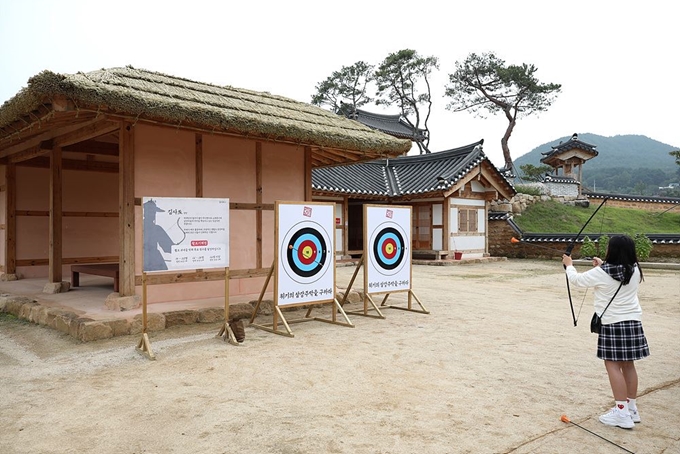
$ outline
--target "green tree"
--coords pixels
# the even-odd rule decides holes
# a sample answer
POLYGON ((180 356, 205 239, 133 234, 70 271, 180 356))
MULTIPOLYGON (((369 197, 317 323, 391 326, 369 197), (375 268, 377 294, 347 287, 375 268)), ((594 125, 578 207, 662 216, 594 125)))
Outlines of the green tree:
POLYGON ((452 98, 446 108, 454 112, 467 111, 484 118, 483 111, 496 115, 502 111, 509 123, 501 140, 506 169, 511 170, 513 165, 508 142, 515 127, 518 118, 547 110, 551 105, 561 89, 561 84, 542 84, 535 76, 537 69, 534 65, 508 65, 493 53, 486 53, 479 55, 472 53, 462 62, 456 62, 456 71, 448 76, 450 84, 446 85, 445 96, 452 98))
POLYGON ((350 66, 343 66, 339 71, 335 71, 325 80, 315 86, 316 92, 312 97, 311 103, 318 106, 328 106, 333 112, 346 115, 374 100, 367 95, 367 87, 374 78, 373 71, 375 67, 362 61, 359 61, 350 66))
MULTIPOLYGON (((675 150, 668 153, 675 158, 675 161, 678 166, 680 166, 680 154, 680 150, 675 150)), ((680 175, 680 167, 677 170, 677 174, 680 175)))
POLYGON ((543 176, 547 173, 551 173, 554 169, 550 166, 546 165, 535 166, 531 164, 520 165, 520 169, 522 172, 522 179, 528 181, 537 182, 541 181, 543 176))
POLYGON ((432 101, 430 84, 428 78, 434 69, 439 69, 439 63, 436 57, 422 57, 415 50, 405 49, 388 55, 375 72, 378 99, 375 104, 389 106, 396 105, 400 108, 402 117, 414 128, 423 129, 426 137, 423 142, 416 142, 421 153, 430 153, 429 146, 430 137, 428 125, 428 121, 431 113, 432 101), (410 120, 413 115, 414 121, 410 120))
POLYGON ((669 156, 670 155, 675 158, 675 161, 678 166, 680 166, 680 150, 676 150, 669 152, 669 156))

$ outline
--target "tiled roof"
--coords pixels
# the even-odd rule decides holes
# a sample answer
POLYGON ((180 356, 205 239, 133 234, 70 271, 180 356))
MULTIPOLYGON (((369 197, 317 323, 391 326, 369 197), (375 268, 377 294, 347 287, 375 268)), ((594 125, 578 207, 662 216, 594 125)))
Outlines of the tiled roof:
POLYGON ((580 149, 591 153, 593 157, 597 156, 599 153, 595 150, 596 146, 591 144, 586 143, 579 140, 577 134, 573 134, 569 141, 553 146, 551 151, 543 153, 540 153, 545 156, 539 161, 544 162, 550 158, 562 152, 567 151, 573 149, 580 149))
MULTIPOLYGON (((532 243, 544 243, 567 242, 572 242, 577 235, 578 234, 562 234, 558 233, 552 234, 527 233, 522 235, 521 242, 532 243)), ((650 239, 653 244, 680 244, 680 234, 644 234, 650 239)), ((586 237, 595 242, 600 238, 598 237, 605 235, 609 237, 617 234, 615 233, 582 233, 576 242, 577 243, 582 243, 586 237)))
POLYGON ((674 204, 680 204, 680 198, 666 197, 650 196, 627 195, 602 193, 586 192, 584 190, 584 195, 589 199, 601 199, 608 198, 612 200, 628 201, 633 202, 661 203, 674 204))
POLYGON ((413 141, 420 142, 426 139, 426 130, 422 129, 417 129, 412 126, 400 115, 387 115, 368 112, 358 108, 347 116, 371 128, 399 138, 411 139, 413 141))
POLYGON ((347 165, 312 169, 312 189, 316 191, 346 194, 395 197, 444 192, 453 187, 472 170, 484 162, 506 183, 509 190, 514 194, 514 186, 491 163, 485 155, 482 149, 483 140, 463 147, 427 154, 377 160, 365 163, 358 163, 347 165))
POLYGON ((545 175, 543 178, 543 182, 546 183, 553 183, 574 184, 579 184, 577 180, 572 177, 561 176, 549 175, 545 175))

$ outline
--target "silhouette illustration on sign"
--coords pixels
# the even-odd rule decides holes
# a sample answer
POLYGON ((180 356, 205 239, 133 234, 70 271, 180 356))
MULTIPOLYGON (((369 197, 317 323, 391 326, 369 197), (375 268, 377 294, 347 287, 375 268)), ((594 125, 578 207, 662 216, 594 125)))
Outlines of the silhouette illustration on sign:
POLYGON ((166 261, 160 251, 161 249, 166 253, 171 253, 173 245, 179 244, 186 238, 186 234, 179 225, 180 218, 177 219, 177 226, 184 234, 184 238, 178 243, 173 242, 169 235, 163 227, 156 224, 156 214, 166 211, 157 206, 155 200, 149 200, 143 204, 143 224, 144 260, 144 271, 160 271, 168 269, 166 261))

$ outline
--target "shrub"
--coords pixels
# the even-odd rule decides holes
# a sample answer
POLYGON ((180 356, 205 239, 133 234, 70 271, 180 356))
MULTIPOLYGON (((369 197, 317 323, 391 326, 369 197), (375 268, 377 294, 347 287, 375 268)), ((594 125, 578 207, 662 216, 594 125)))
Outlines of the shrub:
POLYGON ((645 234, 638 233, 633 236, 633 240, 635 244, 636 252, 639 261, 645 261, 650 257, 651 251, 653 247, 652 242, 645 234))
POLYGON ((581 257, 592 257, 597 256, 597 246, 588 236, 584 237, 582 245, 580 249, 581 257))
POLYGON ((597 256, 603 259, 606 255, 610 238, 608 235, 600 235, 600 236, 597 241, 598 247, 598 252, 597 256))
POLYGON ((516 192, 519 193, 535 196, 539 196, 543 194, 540 188, 534 186, 520 185, 516 185, 515 188, 516 192))

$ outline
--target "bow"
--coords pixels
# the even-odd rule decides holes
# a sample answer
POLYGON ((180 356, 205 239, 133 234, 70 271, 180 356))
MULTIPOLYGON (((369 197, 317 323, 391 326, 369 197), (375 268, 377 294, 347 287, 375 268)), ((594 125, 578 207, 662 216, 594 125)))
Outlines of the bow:
MULTIPOLYGON (((598 207, 591 215, 582 227, 576 236, 572 240, 568 245, 564 253, 565 255, 570 256, 574 247, 576 242, 582 233, 585 228, 597 213, 605 204, 609 197, 605 197, 602 202, 598 207)), ((574 309, 568 276, 565 274, 566 280, 566 284, 568 295, 571 312, 574 325, 576 328, 578 320, 575 314, 574 309)), ((566 269, 566 266, 562 266, 566 269)))

